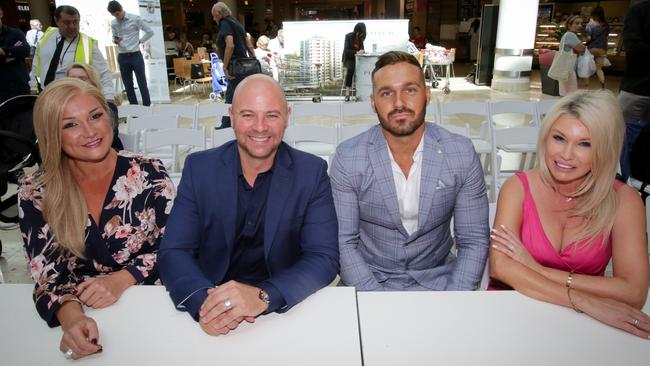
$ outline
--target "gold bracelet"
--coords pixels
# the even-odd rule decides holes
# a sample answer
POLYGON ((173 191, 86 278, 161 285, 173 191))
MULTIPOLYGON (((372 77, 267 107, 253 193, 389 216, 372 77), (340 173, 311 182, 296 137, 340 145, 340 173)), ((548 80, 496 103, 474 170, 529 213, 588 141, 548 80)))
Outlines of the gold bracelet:
POLYGON ((583 311, 579 310, 576 306, 572 299, 571 294, 571 287, 568 287, 567 285, 567 295, 570 303, 573 309, 578 313, 583 313, 583 311))
POLYGON ((565 284, 567 288, 571 288, 572 281, 573 279, 572 275, 574 274, 574 271, 571 271, 568 275, 567 279, 565 284))

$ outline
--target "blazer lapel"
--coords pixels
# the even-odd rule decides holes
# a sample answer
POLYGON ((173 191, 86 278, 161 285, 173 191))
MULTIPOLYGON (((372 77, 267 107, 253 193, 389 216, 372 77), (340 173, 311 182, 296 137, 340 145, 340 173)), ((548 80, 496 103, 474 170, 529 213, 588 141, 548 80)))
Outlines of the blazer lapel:
POLYGON ((391 161, 389 156, 387 143, 381 131, 381 126, 372 129, 371 133, 369 153, 369 159, 371 163, 378 187, 384 200, 388 213, 400 232, 407 237, 409 236, 402 224, 398 203, 396 190, 391 165, 391 161))
POLYGON ((237 204, 238 164, 240 164, 239 155, 236 142, 231 144, 226 150, 223 155, 223 161, 224 167, 223 174, 217 177, 216 185, 218 192, 217 191, 215 206, 221 208, 220 213, 222 220, 226 241, 229 251, 234 247, 237 211, 237 204))
POLYGON ((291 166, 292 162, 289 152, 289 148, 283 141, 278 150, 276 160, 273 171, 266 207, 264 230, 264 238, 265 258, 268 258, 271 247, 287 201, 292 187, 292 183, 294 173, 291 166))
POLYGON ((444 152, 435 135, 434 127, 431 124, 425 123, 424 146, 420 187, 418 223, 418 228, 422 228, 426 224, 430 214, 436 190, 440 188, 438 185, 444 159, 444 152))

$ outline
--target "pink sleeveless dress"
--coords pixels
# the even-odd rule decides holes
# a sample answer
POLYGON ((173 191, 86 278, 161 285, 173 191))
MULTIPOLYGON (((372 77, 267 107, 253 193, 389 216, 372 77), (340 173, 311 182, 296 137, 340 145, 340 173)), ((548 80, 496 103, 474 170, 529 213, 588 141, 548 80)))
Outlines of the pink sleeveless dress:
MULTIPOLYGON (((585 240, 571 243, 558 253, 544 232, 537 208, 530 190, 530 186, 526 174, 523 172, 519 172, 515 175, 520 179, 524 187, 525 195, 523 204, 522 221, 520 233, 520 237, 523 244, 535 260, 543 266, 569 272, 574 271, 575 273, 602 276, 612 255, 611 236, 605 245, 602 245, 602 233, 592 241, 585 240)), ((498 281, 491 279, 487 290, 512 290, 509 286, 498 281)), ((613 189, 618 190, 624 183, 616 180, 613 189)))

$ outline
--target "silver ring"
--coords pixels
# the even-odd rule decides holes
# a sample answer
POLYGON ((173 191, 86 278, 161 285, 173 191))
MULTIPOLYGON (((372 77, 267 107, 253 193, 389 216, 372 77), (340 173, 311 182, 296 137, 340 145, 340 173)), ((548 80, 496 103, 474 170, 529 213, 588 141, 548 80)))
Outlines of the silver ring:
POLYGON ((232 302, 228 299, 226 299, 223 304, 227 308, 225 309, 230 309, 232 306, 232 302))
POLYGON ((67 359, 72 359, 74 353, 72 349, 68 349, 64 354, 64 357, 67 359))
POLYGON ((636 327, 638 327, 639 324, 639 320, 638 319, 634 319, 633 325, 636 327))

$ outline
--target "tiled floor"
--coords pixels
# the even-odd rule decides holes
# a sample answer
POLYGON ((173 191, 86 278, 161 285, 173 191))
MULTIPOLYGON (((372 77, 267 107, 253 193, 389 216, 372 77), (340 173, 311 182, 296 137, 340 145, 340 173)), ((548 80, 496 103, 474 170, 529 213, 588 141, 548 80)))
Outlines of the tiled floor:
MULTIPOLYGON (((533 71, 530 90, 526 92, 510 93, 498 92, 486 87, 478 87, 465 81, 464 76, 470 71, 471 65, 455 65, 457 77, 452 79, 450 86, 451 91, 450 95, 444 95, 440 89, 433 89, 432 93, 441 102, 445 101, 469 99, 474 100, 536 100, 552 98, 541 93, 541 85, 538 71, 533 71)), ((6 283, 31 283, 25 260, 19 231, 16 226, 10 226, 0 223, 0 238, 3 247, 0 259, 0 267, 6 283)), ((200 99, 198 94, 180 92, 172 92, 172 102, 177 103, 209 103, 208 98, 200 99)), ((606 82, 607 88, 617 93, 621 77, 608 76, 606 82)), ((588 83, 581 84, 581 88, 597 89, 599 84, 595 77, 588 83)), ((15 186, 10 186, 10 190, 5 197, 15 192, 15 186)))

